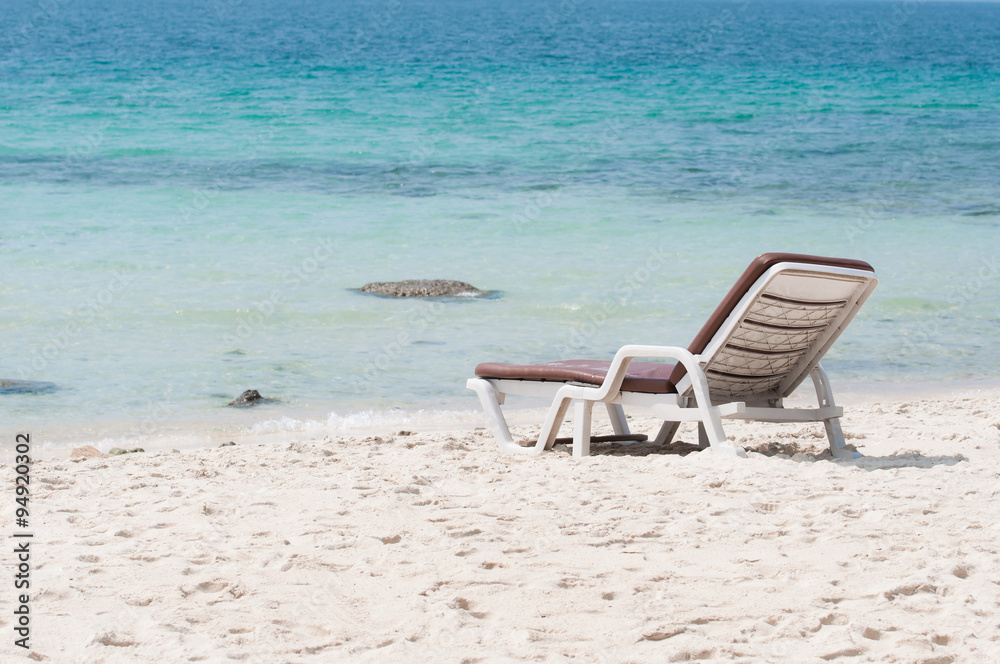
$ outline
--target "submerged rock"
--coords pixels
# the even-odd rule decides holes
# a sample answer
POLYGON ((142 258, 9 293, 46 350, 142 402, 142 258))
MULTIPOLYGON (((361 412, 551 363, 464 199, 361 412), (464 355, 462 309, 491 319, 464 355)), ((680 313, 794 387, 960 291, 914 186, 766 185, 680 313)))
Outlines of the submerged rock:
POLYGON ((56 390, 57 386, 53 383, 49 382, 0 379, 0 394, 42 394, 51 392, 56 390))
POLYGON ((228 403, 227 405, 233 407, 245 407, 252 406, 260 402, 268 402, 272 399, 265 398, 256 390, 251 389, 245 391, 238 397, 234 400, 228 403))
POLYGON ((433 279, 435 280, 407 280, 396 282, 377 282, 364 285, 359 290, 363 292, 390 297, 433 297, 452 296, 479 297, 487 295, 488 291, 483 291, 465 282, 450 280, 433 279))

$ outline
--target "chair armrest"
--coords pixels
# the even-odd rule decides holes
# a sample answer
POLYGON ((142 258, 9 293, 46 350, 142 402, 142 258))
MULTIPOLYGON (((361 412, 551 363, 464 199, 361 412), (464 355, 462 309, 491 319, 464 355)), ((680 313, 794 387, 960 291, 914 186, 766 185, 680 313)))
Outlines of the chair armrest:
POLYGON ((701 370, 697 357, 685 348, 668 346, 640 345, 634 344, 621 347, 617 352, 608 370, 605 379, 594 398, 598 400, 604 400, 610 395, 614 395, 619 392, 627 371, 628 366, 634 359, 671 359, 676 360, 683 364, 692 378, 693 384, 699 377, 704 384, 704 393, 707 394, 707 383, 701 370))

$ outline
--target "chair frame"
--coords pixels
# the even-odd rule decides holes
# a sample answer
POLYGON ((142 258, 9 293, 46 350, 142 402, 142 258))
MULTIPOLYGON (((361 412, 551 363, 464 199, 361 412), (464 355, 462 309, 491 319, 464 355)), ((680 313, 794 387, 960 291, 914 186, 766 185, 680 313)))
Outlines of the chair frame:
POLYGON ((764 272, 742 298, 700 355, 677 346, 627 345, 618 350, 601 385, 597 386, 572 382, 487 378, 471 378, 466 387, 475 391, 490 420, 490 427, 501 449, 507 452, 538 454, 552 447, 570 405, 574 404, 573 457, 589 456, 593 407, 597 403, 605 404, 615 435, 629 435, 623 406, 644 407, 664 422, 655 436, 655 444, 666 444, 672 439, 682 421, 699 422, 699 446, 727 456, 746 457, 745 451, 728 440, 722 422, 725 418, 773 422, 822 422, 834 458, 859 458, 861 454, 846 449, 839 418, 843 416, 843 409, 836 406, 829 380, 819 361, 868 298, 878 282, 873 273, 864 270, 781 261, 764 272), (843 306, 840 314, 814 343, 776 388, 749 398, 734 399, 711 393, 706 369, 725 347, 759 297, 777 277, 804 274, 858 282, 857 288, 843 306), (658 394, 620 390, 630 363, 638 359, 676 360, 686 369, 686 374, 677 385, 676 393, 658 394), (534 446, 523 447, 514 441, 501 408, 508 395, 545 397, 553 400, 534 446), (811 376, 818 403, 816 408, 784 408, 783 401, 807 376, 811 376))

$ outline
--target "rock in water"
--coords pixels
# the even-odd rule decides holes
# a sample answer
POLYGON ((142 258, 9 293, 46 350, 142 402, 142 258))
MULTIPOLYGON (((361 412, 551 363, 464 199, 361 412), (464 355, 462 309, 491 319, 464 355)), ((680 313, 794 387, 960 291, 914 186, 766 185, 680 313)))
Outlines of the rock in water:
POLYGON ((43 394, 55 391, 57 387, 54 383, 47 382, 18 380, 0 379, 0 394, 43 394))
POLYGON ((450 280, 408 280, 396 282, 379 282, 367 284, 358 289, 362 292, 391 297, 431 297, 454 296, 479 297, 486 295, 487 293, 465 282, 450 280))
POLYGON ((271 400, 264 397, 256 390, 251 389, 243 392, 239 397, 227 404, 228 406, 235 407, 245 407, 254 405, 259 402, 271 400))

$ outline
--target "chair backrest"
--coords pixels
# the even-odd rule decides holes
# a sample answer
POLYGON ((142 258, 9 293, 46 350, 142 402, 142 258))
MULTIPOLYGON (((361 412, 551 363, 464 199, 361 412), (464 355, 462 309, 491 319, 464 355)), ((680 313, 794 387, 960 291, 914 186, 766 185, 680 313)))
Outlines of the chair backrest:
MULTIPOLYGON (((740 401, 762 403, 787 397, 809 374, 851 321, 878 283, 872 267, 864 261, 782 253, 759 255, 737 281, 687 349, 701 357, 713 402, 740 401)), ((679 387, 686 372, 679 363, 669 378, 679 387)))

